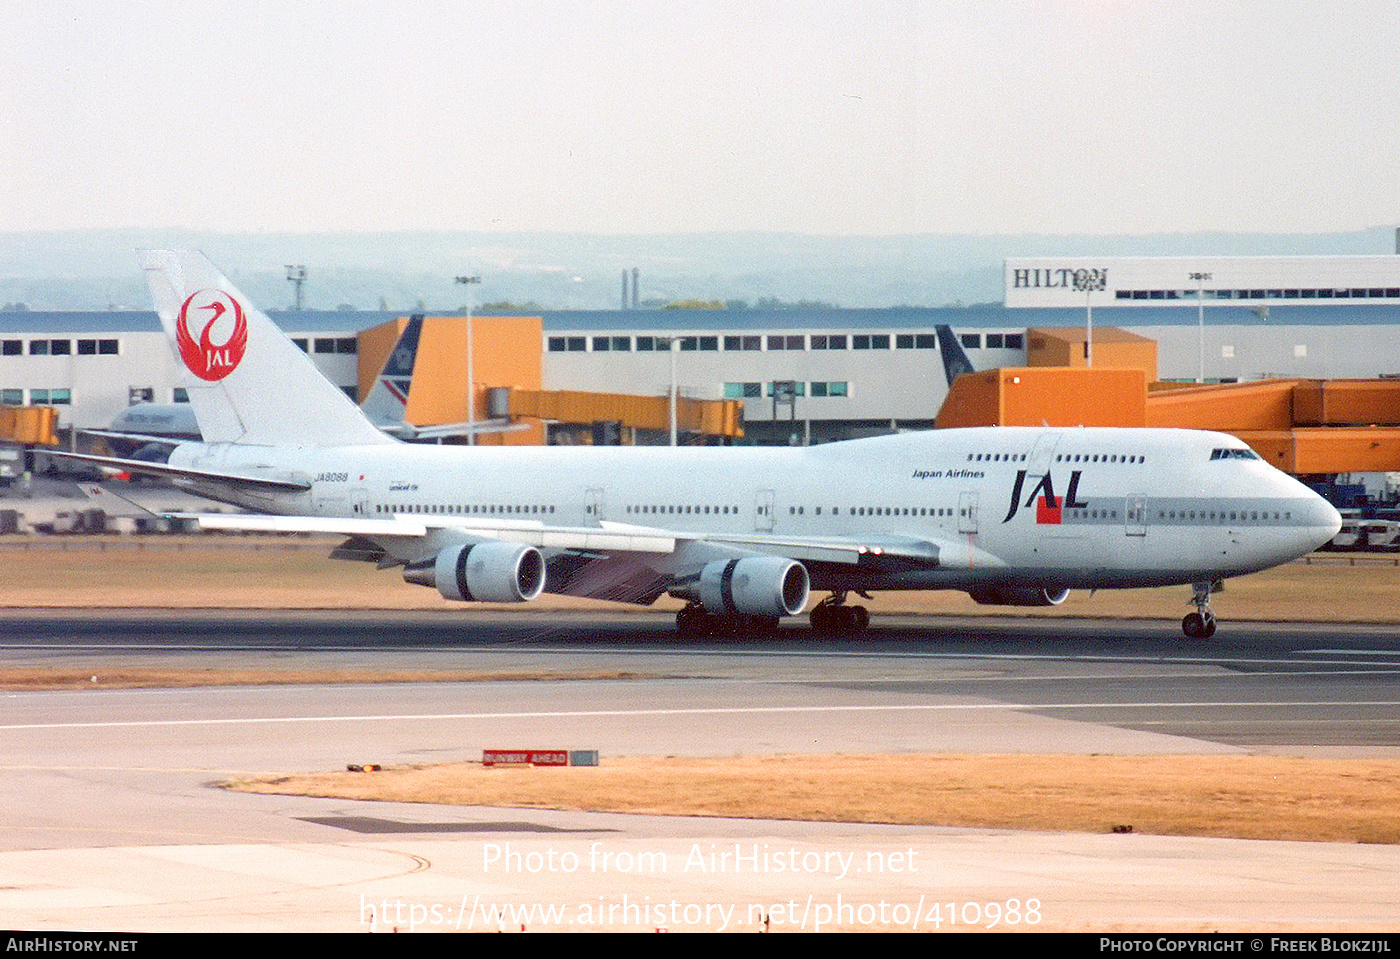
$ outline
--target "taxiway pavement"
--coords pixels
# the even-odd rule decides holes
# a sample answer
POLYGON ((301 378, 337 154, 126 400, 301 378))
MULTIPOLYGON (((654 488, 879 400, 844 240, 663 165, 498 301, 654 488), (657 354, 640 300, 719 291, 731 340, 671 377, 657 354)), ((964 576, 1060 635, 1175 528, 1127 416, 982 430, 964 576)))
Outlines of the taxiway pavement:
POLYGON ((342 768, 347 762, 414 763, 478 759, 482 748, 521 745, 600 749, 603 756, 942 751, 1186 753, 1268 751, 1315 755, 1396 755, 1400 640, 1378 627, 1233 625, 1210 644, 1184 641, 1169 623, 890 619, 865 642, 816 641, 797 631, 763 643, 675 644, 663 617, 491 614, 472 618, 400 613, 93 615, 37 612, 0 615, 0 665, 135 665, 437 668, 631 672, 633 679, 0 693, 0 926, 35 929, 308 931, 557 929, 755 930, 765 916, 773 931, 829 929, 1394 929, 1400 921, 1400 853, 1394 847, 637 816, 371 803, 230 793, 207 784, 239 774, 342 768))

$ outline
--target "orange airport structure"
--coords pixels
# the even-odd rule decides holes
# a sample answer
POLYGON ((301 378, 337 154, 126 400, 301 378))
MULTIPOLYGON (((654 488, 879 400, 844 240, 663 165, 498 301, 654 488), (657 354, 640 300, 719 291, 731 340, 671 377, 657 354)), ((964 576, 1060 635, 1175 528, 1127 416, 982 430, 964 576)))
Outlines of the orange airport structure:
POLYGON ((1270 380, 1235 384, 1205 385, 1150 384, 1143 369, 1030 367, 1000 369, 964 375, 954 383, 935 423, 940 428, 985 425, 1171 427, 1216 430, 1238 436, 1270 464, 1295 475, 1400 471, 1400 380, 1270 380))
POLYGON ((1149 397, 1146 425, 1218 429, 1238 436, 1270 464, 1296 475, 1400 471, 1400 379, 1369 380, 1268 380, 1248 383, 1156 389, 1149 397))
MULTIPOLYGON (((538 391, 510 389, 508 404, 511 418, 524 417, 570 424, 617 423, 625 430, 670 431, 670 397, 641 396, 573 391, 538 391)), ((681 398, 677 402, 677 429, 683 432, 697 433, 707 437, 736 438, 743 436, 742 421, 743 403, 735 400, 706 401, 681 398)))
POLYGON ((1000 425, 1037 426, 1142 426, 1146 416, 1146 377, 1141 369, 1031 367, 1027 368, 1001 368, 962 375, 953 384, 936 418, 936 428, 1000 425))
POLYGON ((1081 327, 1062 328, 1032 328, 1027 331, 1027 365, 1033 367, 1062 367, 1074 369, 1089 369, 1088 354, 1092 352, 1092 368, 1137 368, 1143 370, 1149 383, 1155 381, 1158 375, 1158 345, 1154 340, 1114 327, 1094 329, 1091 346, 1085 328, 1081 327))
MULTIPOLYGON (((594 423, 616 425, 619 442, 635 441, 637 430, 667 432, 670 424, 669 397, 542 390, 543 344, 542 317, 472 317, 472 387, 467 386, 467 318, 463 316, 425 317, 404 418, 413 425, 423 427, 509 416, 513 425, 526 424, 527 429, 482 433, 476 440, 481 445, 539 445, 546 442, 545 421, 567 425, 554 430, 555 441, 590 443, 594 423), (504 404, 493 394, 502 389, 507 393, 504 404)), ((728 441, 742 437, 742 402, 680 399, 676 405, 679 430, 728 441)), ((360 395, 365 396, 407 324, 406 317, 361 332, 358 349, 358 381, 360 395)))
POLYGON ((50 406, 0 406, 0 441, 25 445, 58 446, 57 434, 58 410, 50 406))
MULTIPOLYGON (((538 390, 542 382, 542 321, 540 317, 472 317, 472 386, 467 383, 467 320, 465 316, 425 317, 414 372, 414 384, 406 402, 405 419, 416 427, 485 420, 485 399, 488 386, 508 386, 538 390)), ((358 374, 360 396, 365 396, 406 325, 406 317, 365 330, 359 335, 358 374)), ((543 425, 536 420, 523 430, 480 434, 476 441, 484 445, 541 445, 544 441, 543 425)))

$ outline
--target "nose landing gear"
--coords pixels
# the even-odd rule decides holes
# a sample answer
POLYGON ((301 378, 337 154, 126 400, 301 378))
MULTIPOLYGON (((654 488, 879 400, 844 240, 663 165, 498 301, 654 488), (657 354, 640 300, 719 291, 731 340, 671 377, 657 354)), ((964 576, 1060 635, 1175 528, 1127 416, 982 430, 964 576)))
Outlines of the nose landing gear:
POLYGON ((1191 638, 1210 638, 1216 632, 1216 619, 1210 607, 1209 598, 1211 593, 1218 590, 1220 586, 1219 581, 1207 582, 1192 583, 1193 597, 1189 602, 1197 607, 1197 611, 1186 615, 1182 621, 1182 628, 1185 635, 1191 638))

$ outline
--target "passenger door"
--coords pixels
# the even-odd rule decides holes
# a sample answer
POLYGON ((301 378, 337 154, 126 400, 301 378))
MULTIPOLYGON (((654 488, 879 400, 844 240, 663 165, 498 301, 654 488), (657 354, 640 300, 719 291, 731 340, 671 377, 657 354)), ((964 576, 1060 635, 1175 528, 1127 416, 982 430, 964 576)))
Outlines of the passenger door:
POLYGON ((960 534, 978 534, 978 494, 975 490, 960 493, 959 501, 958 528, 960 534))
POLYGON ((1142 496, 1129 496, 1125 502, 1125 533, 1129 536, 1145 536, 1148 515, 1146 498, 1142 496))
POLYGON ((761 489, 756 492, 754 526, 756 532, 773 532, 775 523, 774 516, 775 493, 774 489, 761 489))

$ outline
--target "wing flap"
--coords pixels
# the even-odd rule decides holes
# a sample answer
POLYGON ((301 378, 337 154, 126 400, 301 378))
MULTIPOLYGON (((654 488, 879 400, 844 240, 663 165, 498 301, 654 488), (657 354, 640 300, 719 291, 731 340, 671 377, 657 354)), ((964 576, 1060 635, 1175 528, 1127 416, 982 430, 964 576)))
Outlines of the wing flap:
POLYGON ((801 560, 853 564, 858 564, 882 557, 905 559, 928 565, 937 565, 941 553, 937 544, 925 540, 884 535, 868 537, 792 537, 749 535, 730 536, 715 535, 702 537, 705 542, 721 543, 735 548, 801 560))

